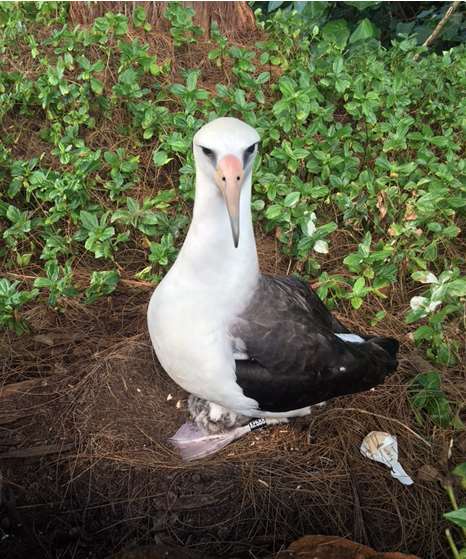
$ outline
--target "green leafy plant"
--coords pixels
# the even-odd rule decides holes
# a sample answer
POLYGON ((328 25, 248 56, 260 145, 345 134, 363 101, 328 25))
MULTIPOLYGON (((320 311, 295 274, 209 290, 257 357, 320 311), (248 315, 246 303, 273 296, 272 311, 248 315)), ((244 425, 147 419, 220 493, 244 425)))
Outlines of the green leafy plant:
POLYGON ((122 148, 117 148, 115 152, 107 151, 104 154, 104 158, 111 168, 110 171, 111 180, 106 183, 105 186, 110 192, 110 199, 117 199, 121 194, 123 192, 131 187, 133 183, 130 177, 134 175, 138 167, 139 157, 137 156, 126 157, 125 150, 122 148))
POLYGON ((177 2, 171 2, 166 5, 164 16, 170 23, 171 26, 170 31, 174 45, 178 47, 182 45, 195 43, 197 38, 201 35, 202 31, 198 26, 194 25, 192 20, 195 13, 192 9, 184 6, 177 2))
MULTIPOLYGON (((445 531, 446 537, 453 555, 454 559, 463 559, 466 554, 466 506, 459 506, 457 500, 453 481, 450 477, 444 485, 453 510, 444 514, 444 519, 445 518, 456 526, 460 528, 461 536, 461 549, 459 549, 454 540, 450 529, 448 527, 445 531)), ((460 486, 462 490, 466 490, 466 462, 465 462, 455 467, 452 472, 453 476, 460 479, 460 486)))
POLYGON ((48 304, 52 307, 56 308, 60 298, 76 297, 80 293, 73 285, 73 279, 72 262, 68 260, 62 268, 55 260, 50 260, 46 262, 44 269, 47 277, 39 277, 34 282, 34 287, 46 289, 49 293, 48 298, 48 304))
MULTIPOLYGON (((268 2, 254 2, 254 6, 266 14, 270 14, 278 10, 289 14, 294 11, 308 26, 317 25, 326 29, 328 34, 333 34, 332 38, 349 37, 352 29, 350 43, 375 38, 382 38, 385 45, 389 45, 391 40, 402 34, 414 34, 419 44, 424 42, 444 15, 448 8, 448 3, 421 2, 408 6, 401 6, 395 2, 365 1, 344 1, 340 2, 312 1, 308 2, 290 1, 270 1, 268 2)), ((448 20, 443 33, 439 48, 461 43, 465 39, 464 20, 464 11, 459 10, 448 20)))
POLYGON ((100 220, 95 214, 82 210, 80 216, 81 228, 75 236, 76 240, 85 240, 85 248, 94 254, 95 258, 112 258, 113 250, 117 243, 123 241, 127 236, 123 234, 116 237, 115 228, 108 224, 109 220, 110 212, 107 212, 101 215, 100 220))
POLYGON ((38 294, 38 290, 34 289, 27 291, 18 289, 19 281, 10 282, 5 278, 0 278, 0 324, 3 328, 7 328, 15 331, 18 335, 23 333, 28 330, 27 324, 21 316, 20 309, 27 303, 35 299, 38 294))
POLYGON ((28 211, 22 211, 13 205, 9 205, 5 212, 5 216, 11 224, 3 233, 3 238, 9 247, 15 249, 20 241, 26 238, 31 229, 31 222, 28 211))
POLYGON ((137 6, 133 11, 132 17, 134 26, 138 28, 142 27, 146 31, 150 31, 152 27, 147 21, 146 13, 144 8, 137 6))
POLYGON ((406 317, 406 322, 411 323, 423 320, 426 324, 421 325, 414 331, 413 336, 416 343, 429 343, 428 355, 434 360, 446 365, 455 363, 455 352, 458 348, 458 344, 454 340, 447 342, 443 330, 443 325, 450 315, 460 312, 464 307, 464 301, 466 297, 466 278, 460 276, 459 269, 455 270, 442 272, 438 278, 431 272, 425 271, 417 271, 412 274, 413 280, 430 285, 429 289, 422 295, 413 296, 410 302, 411 310, 406 317))
POLYGON ((435 424, 441 427, 447 427, 453 423, 454 415, 450 403, 441 388, 441 378, 439 373, 435 371, 418 374, 411 384, 411 388, 410 403, 418 421, 422 424, 422 413, 427 414, 435 424))
POLYGON ((150 246, 149 262, 164 267, 168 266, 168 264, 172 263, 177 252, 174 246, 174 240, 172 235, 169 233, 162 236, 160 243, 151 243, 150 246))
POLYGON ((152 204, 152 200, 145 200, 141 206, 138 201, 128 197, 126 200, 127 209, 120 209, 114 212, 111 217, 111 222, 119 222, 126 225, 130 225, 136 229, 147 235, 154 236, 157 232, 157 227, 159 220, 157 214, 151 211, 152 204))
POLYGON ((116 288, 120 278, 119 273, 115 270, 108 271, 95 271, 91 274, 89 287, 85 291, 85 301, 87 304, 91 304, 101 297, 110 295, 116 288))

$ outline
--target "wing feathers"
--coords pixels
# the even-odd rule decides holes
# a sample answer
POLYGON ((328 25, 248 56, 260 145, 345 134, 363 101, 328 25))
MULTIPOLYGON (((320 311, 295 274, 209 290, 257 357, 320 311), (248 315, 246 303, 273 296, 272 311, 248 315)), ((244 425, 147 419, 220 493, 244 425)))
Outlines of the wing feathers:
POLYGON ((250 360, 236 362, 237 381, 246 395, 258 401, 262 410, 281 412, 297 409, 338 396, 366 390, 382 382, 396 367, 396 352, 399 344, 394 339, 362 337, 352 334, 332 316, 314 292, 304 284, 293 278, 278 278, 270 276, 262 276, 257 290, 249 306, 234 326, 234 335, 244 341, 250 360))

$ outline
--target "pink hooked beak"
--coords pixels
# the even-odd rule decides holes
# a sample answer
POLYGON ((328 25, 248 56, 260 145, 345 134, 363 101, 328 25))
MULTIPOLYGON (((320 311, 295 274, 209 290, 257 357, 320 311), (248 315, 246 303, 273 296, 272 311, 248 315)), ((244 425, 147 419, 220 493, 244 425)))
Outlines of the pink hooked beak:
POLYGON ((216 171, 216 183, 224 197, 230 221, 235 249, 238 247, 239 239, 239 217, 240 195, 244 172, 242 162, 234 155, 230 154, 222 158, 218 163, 216 171))

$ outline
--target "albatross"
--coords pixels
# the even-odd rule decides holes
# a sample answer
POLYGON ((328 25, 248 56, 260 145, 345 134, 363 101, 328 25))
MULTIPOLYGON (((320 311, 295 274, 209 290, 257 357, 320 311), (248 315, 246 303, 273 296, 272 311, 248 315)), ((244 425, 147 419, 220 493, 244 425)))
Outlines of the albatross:
POLYGON ((209 122, 194 135, 193 144, 196 174, 193 216, 186 238, 175 262, 153 293, 148 308, 148 329, 156 355, 163 368, 174 381, 190 394, 188 405, 194 423, 174 440, 187 459, 206 455, 218 446, 208 444, 209 434, 228 431, 255 418, 261 418, 269 423, 286 421, 290 418, 310 414, 312 406, 336 397, 368 390, 380 384, 397 368, 398 341, 391 338, 352 333, 332 315, 310 286, 293 277, 281 277, 260 273, 251 210, 252 169, 261 139, 254 128, 237 118, 223 117, 209 122))

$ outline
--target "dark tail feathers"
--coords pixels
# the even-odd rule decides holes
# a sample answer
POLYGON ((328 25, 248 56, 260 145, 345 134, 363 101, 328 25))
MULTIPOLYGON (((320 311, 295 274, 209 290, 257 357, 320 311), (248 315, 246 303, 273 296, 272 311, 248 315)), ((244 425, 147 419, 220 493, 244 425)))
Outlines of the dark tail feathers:
POLYGON ((392 359, 396 360, 397 355, 399 348, 399 343, 396 339, 387 337, 380 337, 376 336, 371 338, 367 341, 374 343, 380 347, 385 350, 392 359))

